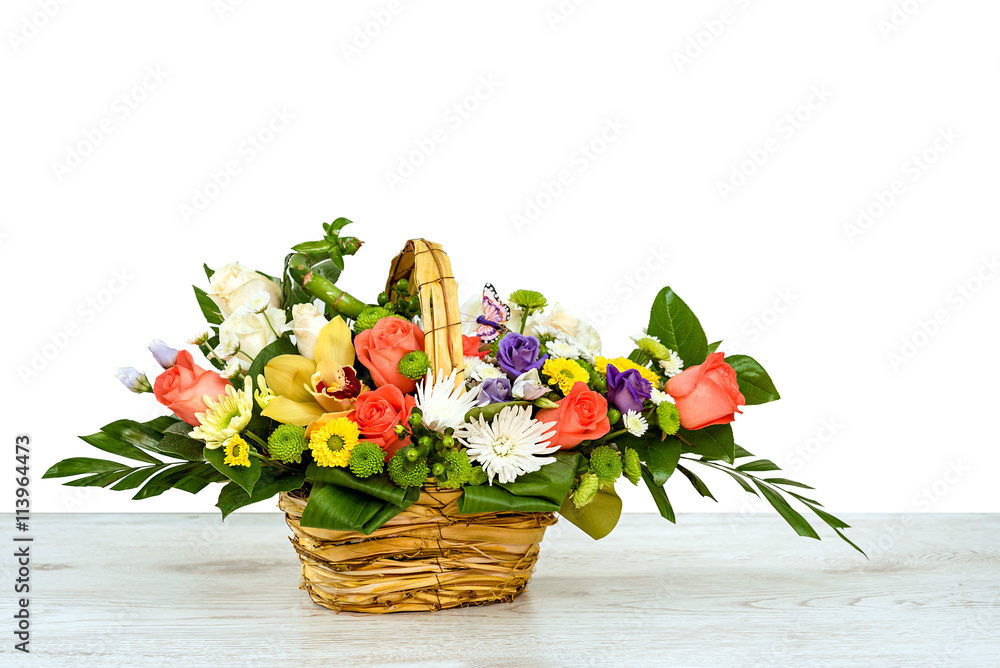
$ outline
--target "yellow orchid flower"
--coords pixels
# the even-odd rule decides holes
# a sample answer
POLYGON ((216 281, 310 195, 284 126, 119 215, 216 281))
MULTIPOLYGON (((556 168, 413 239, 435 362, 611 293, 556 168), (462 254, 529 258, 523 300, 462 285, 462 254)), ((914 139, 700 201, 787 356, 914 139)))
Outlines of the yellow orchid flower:
POLYGON ((307 426, 324 415, 335 413, 347 413, 353 409, 355 398, 365 389, 357 378, 353 365, 355 358, 350 329, 342 317, 337 316, 320 330, 314 351, 315 360, 293 354, 278 356, 268 362, 263 371, 267 385, 274 394, 261 414, 279 422, 307 426))

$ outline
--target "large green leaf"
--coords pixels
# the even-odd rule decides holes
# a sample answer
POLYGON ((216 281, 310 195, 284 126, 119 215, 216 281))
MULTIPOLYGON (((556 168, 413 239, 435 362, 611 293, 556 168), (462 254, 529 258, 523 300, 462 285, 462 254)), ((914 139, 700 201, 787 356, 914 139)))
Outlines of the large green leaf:
POLYGON ((168 464, 162 464, 134 469, 111 488, 118 491, 133 489, 140 487, 148 478, 164 468, 168 464))
POLYGON ((730 424, 714 425, 697 430, 680 429, 678 433, 678 437, 684 445, 685 451, 691 452, 709 459, 717 459, 731 463, 735 461, 736 449, 732 428, 730 424))
POLYGON ((42 478, 57 478, 83 474, 102 473, 112 471, 127 471, 131 468, 121 463, 108 460, 84 457, 75 457, 66 459, 52 466, 43 474, 42 478))
POLYGON ((737 379, 740 390, 744 397, 747 405, 755 405, 778 400, 780 396, 768 374, 757 361, 747 355, 732 355, 725 358, 726 362, 731 365, 737 374, 737 379))
POLYGON ((612 487, 599 490, 595 499, 582 508, 576 508, 571 499, 567 498, 559 511, 560 515, 579 528, 596 540, 605 537, 614 529, 620 519, 622 502, 612 487))
POLYGON ((559 508, 567 496, 574 482, 581 454, 563 451, 554 454, 556 461, 543 466, 537 471, 523 475, 514 482, 510 483, 497 483, 503 488, 515 495, 524 497, 531 496, 548 500, 559 508))
POLYGON ((670 478, 678 464, 682 449, 682 442, 674 436, 668 436, 664 441, 651 441, 648 445, 648 457, 645 461, 653 477, 655 484, 662 485, 670 478))
POLYGON ((717 501, 705 483, 693 472, 681 465, 677 465, 677 470, 681 472, 689 481, 698 493, 703 497, 710 498, 715 501, 717 501))
POLYGON ((792 508, 785 499, 771 487, 758 481, 754 481, 763 496, 790 526, 801 536, 819 539, 819 536, 802 515, 792 508))
POLYGON ((261 463, 259 459, 253 456, 249 457, 250 467, 238 466, 230 466, 224 463, 225 455, 223 447, 214 449, 205 448, 203 452, 206 460, 221 473, 244 489, 248 494, 252 494, 254 486, 261 475, 261 463))
POLYGON ((706 335, 696 316, 681 298, 669 287, 665 287, 656 297, 652 305, 648 330, 649 334, 658 338, 662 344, 678 353, 687 368, 704 362, 707 356, 708 344, 706 335))
POLYGON ((562 504, 536 496, 518 496, 498 485, 483 485, 463 487, 463 493, 458 502, 459 514, 471 514, 497 512, 555 512, 560 510, 562 504))
POLYGON ((662 517, 673 523, 676 523, 676 518, 673 510, 666 493, 662 485, 656 485, 652 475, 647 467, 643 466, 641 471, 642 477, 650 492, 662 517))
POLYGON ((174 487, 176 483, 199 471, 199 466, 209 467, 205 464, 184 462, 177 464, 171 465, 163 469, 151 478, 146 483, 132 498, 136 501, 157 496, 174 487))
MULTIPOLYGON (((105 431, 101 431, 94 434, 79 437, 85 442, 99 449, 116 455, 151 464, 163 463, 135 445, 124 441, 105 431)), ((155 444, 155 440, 151 439, 151 443, 155 444)))
POLYGON ((742 464, 736 467, 737 470, 747 472, 759 472, 776 471, 781 469, 774 463, 767 459, 759 459, 742 464))
POLYGON ((167 433, 157 444, 155 449, 159 452, 178 459, 182 459, 190 461, 204 461, 204 457, 203 452, 205 448, 205 442, 175 433, 167 433))
POLYGON ((214 325, 220 325, 224 319, 220 310, 214 301, 210 298, 206 292, 197 286, 192 286, 195 292, 196 298, 203 315, 208 323, 214 325))
POLYGON ((67 486, 92 486, 105 487, 125 476, 130 471, 127 468, 122 470, 104 472, 88 476, 64 483, 67 486))
POLYGON ((252 495, 248 495, 241 487, 234 482, 227 483, 221 490, 216 506, 221 510, 223 519, 239 508, 269 499, 281 492, 286 492, 298 489, 304 484, 304 476, 300 473, 292 473, 271 467, 264 467, 260 478, 256 484, 252 495))
POLYGON ((380 500, 391 503, 404 509, 413 504, 419 497, 419 488, 401 488, 391 481, 387 473, 383 473, 365 478, 360 478, 356 476, 348 469, 344 467, 323 467, 313 463, 307 467, 305 478, 312 482, 331 484, 361 492, 380 500))
POLYGON ((355 490, 335 485, 317 483, 312 488, 300 521, 301 526, 340 531, 355 531, 368 535, 401 512, 402 508, 355 490))

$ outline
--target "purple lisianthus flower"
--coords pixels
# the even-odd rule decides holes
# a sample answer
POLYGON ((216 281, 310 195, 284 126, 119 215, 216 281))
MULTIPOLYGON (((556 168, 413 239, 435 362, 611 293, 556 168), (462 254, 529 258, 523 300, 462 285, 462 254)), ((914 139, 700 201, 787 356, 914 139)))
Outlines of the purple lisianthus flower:
POLYGON ((479 393, 478 406, 484 406, 495 403, 513 401, 512 388, 510 380, 506 378, 489 378, 482 383, 479 387, 479 393))
POLYGON ((610 363, 607 367, 607 399, 613 406, 623 414, 632 411, 641 412, 644 400, 651 398, 652 384, 640 374, 638 370, 632 368, 621 373, 610 363))
POLYGON ((548 356, 544 355, 539 358, 540 342, 536 337, 523 335, 511 332, 501 340, 498 347, 497 360, 502 370, 512 376, 517 377, 533 369, 540 370, 548 356))

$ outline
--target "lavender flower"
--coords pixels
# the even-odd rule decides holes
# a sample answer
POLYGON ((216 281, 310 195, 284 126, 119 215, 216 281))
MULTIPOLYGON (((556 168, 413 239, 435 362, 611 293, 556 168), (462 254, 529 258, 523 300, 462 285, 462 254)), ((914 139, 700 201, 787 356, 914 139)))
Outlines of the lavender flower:
POLYGON ((132 367, 121 367, 116 373, 116 377, 131 391, 137 393, 152 392, 152 388, 145 374, 132 367))
POLYGON ((147 347, 162 368, 168 369, 175 366, 178 350, 172 348, 159 339, 154 339, 147 347))
POLYGON ((533 369, 540 370, 548 355, 539 356, 540 344, 538 339, 532 336, 525 336, 517 333, 511 332, 501 340, 498 347, 497 360, 502 370, 513 377, 517 377, 533 369))
POLYGON ((610 363, 607 367, 607 399, 613 406, 623 414, 631 410, 641 414, 644 401, 652 396, 652 384, 635 369, 629 369, 624 372, 620 372, 610 363))
POLYGON ((513 399, 510 379, 505 378, 489 378, 482 383, 479 387, 479 395, 478 406, 485 406, 491 404, 512 401, 513 399))

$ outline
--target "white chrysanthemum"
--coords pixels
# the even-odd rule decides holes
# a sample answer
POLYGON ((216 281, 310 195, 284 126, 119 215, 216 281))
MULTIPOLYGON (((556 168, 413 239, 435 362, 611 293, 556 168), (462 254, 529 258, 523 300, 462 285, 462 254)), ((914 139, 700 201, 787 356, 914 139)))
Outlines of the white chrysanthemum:
POLYGON ((547 344, 547 349, 550 354, 557 357, 572 359, 579 359, 581 352, 579 348, 563 340, 557 339, 547 344))
POLYGON ((187 344, 199 346, 205 344, 212 336, 212 330, 206 326, 205 328, 187 340, 187 344))
POLYGON ((222 376, 228 379, 234 379, 241 371, 241 365, 238 359, 231 359, 225 366, 220 373, 222 376))
POLYGON ((456 436, 466 445, 469 458, 481 464, 491 485, 495 476, 500 483, 512 482, 521 475, 539 470, 542 466, 556 461, 555 457, 542 457, 560 450, 558 446, 549 446, 549 439, 555 426, 532 419, 530 408, 522 406, 506 406, 488 424, 481 414, 476 421, 464 425, 462 431, 456 431, 456 436))
POLYGON ((200 424, 190 432, 190 437, 206 441, 206 448, 216 449, 222 446, 224 441, 240 433, 247 425, 251 419, 253 401, 251 380, 246 378, 243 390, 238 390, 231 385, 226 386, 224 395, 214 398, 205 395, 203 399, 206 407, 206 412, 194 414, 200 424))
POLYGON ((647 420, 640 414, 633 410, 628 410, 624 416, 623 421, 626 430, 634 436, 639 437, 646 433, 648 426, 647 420))
POLYGON ((654 387, 651 391, 651 400, 655 405, 659 405, 665 401, 669 403, 675 403, 674 399, 668 394, 654 387))
POLYGON ((667 377, 672 377, 678 374, 682 371, 684 365, 683 361, 675 351, 667 349, 669 356, 667 359, 663 359, 659 361, 659 365, 662 369, 667 377))
POLYGON ((235 357, 239 349, 239 340, 235 337, 227 336, 222 338, 222 339, 213 352, 221 360, 227 361, 235 357))
POLYGON ((535 324, 529 328, 530 335, 538 338, 546 336, 556 339, 566 339, 566 333, 548 325, 535 324))
POLYGON ((444 432, 448 427, 458 430, 463 426, 467 412, 476 406, 478 392, 467 392, 462 385, 456 386, 456 378, 457 370, 453 370, 446 378, 443 370, 438 372, 436 383, 433 372, 429 370, 423 382, 416 386, 416 405, 422 412, 424 425, 433 431, 444 432))
POLYGON ((256 294, 247 301, 245 307, 250 312, 259 314, 265 312, 271 304, 271 297, 269 293, 265 291, 261 291, 256 294))
POLYGON ((468 360, 471 358, 466 358, 467 362, 466 371, 470 379, 474 381, 479 382, 492 378, 506 377, 503 371, 496 366, 481 359, 472 358, 476 360, 469 365, 468 360))

